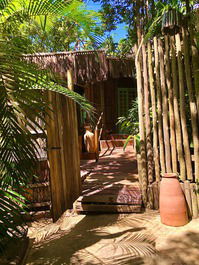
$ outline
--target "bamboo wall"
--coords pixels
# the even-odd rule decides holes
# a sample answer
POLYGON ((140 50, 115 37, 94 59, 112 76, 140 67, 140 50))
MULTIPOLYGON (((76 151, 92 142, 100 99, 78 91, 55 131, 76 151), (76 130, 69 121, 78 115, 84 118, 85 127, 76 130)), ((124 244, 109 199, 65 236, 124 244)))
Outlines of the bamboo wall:
POLYGON ((136 61, 137 83, 139 107, 140 137, 140 154, 138 155, 139 169, 139 173, 142 189, 144 204, 147 205, 150 191, 148 189, 154 181, 159 182, 161 173, 170 172, 178 172, 182 181, 187 180, 194 183, 199 181, 199 110, 197 109, 198 91, 199 60, 198 51, 194 44, 191 34, 187 29, 182 29, 181 32, 172 36, 166 35, 159 38, 156 37, 146 44, 141 44, 135 48, 137 53, 136 61))

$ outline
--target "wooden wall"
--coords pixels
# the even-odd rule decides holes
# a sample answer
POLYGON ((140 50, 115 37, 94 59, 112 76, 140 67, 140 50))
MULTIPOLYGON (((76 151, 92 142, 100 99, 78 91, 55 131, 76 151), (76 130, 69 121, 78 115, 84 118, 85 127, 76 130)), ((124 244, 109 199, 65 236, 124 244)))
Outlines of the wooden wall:
POLYGON ((96 83, 85 86, 85 97, 93 104, 97 111, 97 115, 99 115, 103 111, 104 115, 103 116, 104 131, 112 131, 113 133, 117 133, 118 128, 117 128, 116 124, 118 116, 118 89, 119 87, 124 88, 132 88, 134 94, 136 99, 136 94, 137 92, 135 79, 131 78, 125 78, 111 79, 111 78, 106 81, 96 83))

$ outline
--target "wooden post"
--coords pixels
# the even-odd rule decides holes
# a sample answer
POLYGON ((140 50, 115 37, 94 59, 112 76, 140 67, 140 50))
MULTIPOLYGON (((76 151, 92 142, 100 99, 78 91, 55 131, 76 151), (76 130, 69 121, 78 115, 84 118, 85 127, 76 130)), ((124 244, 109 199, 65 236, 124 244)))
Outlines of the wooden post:
POLYGON ((56 108, 57 104, 56 97, 56 93, 52 92, 48 92, 48 99, 50 103, 50 109, 53 111, 50 111, 48 116, 47 117, 47 137, 48 155, 50 171, 50 183, 51 189, 50 187, 51 192, 52 212, 53 221, 56 221, 61 215, 63 213, 64 197, 63 197, 59 195, 63 193, 62 179, 61 152, 60 146, 59 135, 57 132, 58 123, 56 113, 57 109, 56 108))
POLYGON ((185 99, 184 80, 184 75, 183 70, 182 57, 181 44, 180 35, 178 34, 176 34, 176 47, 177 51, 178 71, 179 80, 180 104, 180 112, 182 128, 183 140, 185 155, 185 159, 187 171, 187 177, 190 181, 191 180, 193 179, 192 170, 191 158, 189 142, 187 127, 186 117, 185 108, 185 99))
POLYGON ((152 184, 148 185, 148 191, 147 189, 148 197, 148 204, 147 205, 149 209, 154 209, 154 197, 152 185, 150 185, 152 184))
POLYGON ((152 53, 151 44, 149 40, 148 45, 148 59, 149 77, 149 81, 151 97, 152 108, 153 130, 153 149, 154 155, 153 155, 155 167, 155 173, 156 181, 159 181, 160 179, 160 171, 159 162, 158 143, 158 134, 157 130, 158 130, 157 125, 157 121, 156 102, 156 96, 154 82, 154 77, 152 59, 152 53))
MULTIPOLYGON (((146 156, 145 142, 145 138, 144 119, 144 114, 143 107, 144 103, 143 94, 142 80, 141 61, 141 57, 142 56, 138 55, 135 63, 136 63, 137 83, 138 103, 139 122, 140 142, 140 146, 141 164, 140 162, 141 170, 142 190, 143 202, 146 207, 147 203, 147 184, 148 186, 147 175, 146 156)), ((137 46, 135 46, 135 52, 137 55, 138 50, 137 46)))
POLYGON ((164 58, 163 49, 163 44, 161 40, 159 38, 158 40, 158 49, 160 61, 160 77, 161 83, 162 101, 163 120, 163 132, 164 138, 165 154, 166 168, 166 172, 172 172, 171 165, 171 155, 170 148, 169 133, 168 114, 168 104, 166 87, 165 80, 164 58))
MULTIPOLYGON (((77 157, 77 149, 79 149, 78 132, 77 112, 76 107, 76 103, 74 102, 70 99, 68 99, 70 108, 71 108, 71 117, 69 120, 69 121, 71 125, 71 132, 70 139, 72 136, 73 140, 72 151, 73 156, 74 174, 74 175, 70 177, 73 179, 72 186, 72 192, 71 196, 72 200, 72 204, 80 195, 81 191, 81 184, 80 165, 80 159, 78 155, 77 157)), ((71 68, 70 70, 67 71, 67 77, 68 89, 73 90, 74 90, 73 72, 71 68)))
POLYGON ((191 45, 191 53, 193 74, 194 80, 195 93, 197 108, 198 120, 199 122, 199 52, 197 46, 196 33, 191 21, 189 21, 189 29, 191 45))
POLYGON ((199 180, 199 143, 198 124, 197 107, 196 105, 194 91, 192 84, 192 80, 191 65, 190 55, 189 54, 190 50, 190 46, 188 42, 187 33, 187 32, 183 27, 183 40, 184 46, 183 44, 184 50, 184 55, 185 71, 187 87, 188 88, 189 100, 191 118, 192 132, 193 136, 194 154, 195 174, 195 180, 199 180))
POLYGON ((145 118, 146 138, 146 150, 147 160, 148 178, 148 182, 151 183, 153 182, 153 152, 151 140, 151 130, 150 119, 150 115, 149 110, 150 112, 149 95, 149 91, 148 76, 147 59, 146 48, 144 43, 142 46, 142 48, 143 74, 144 94, 144 108, 145 118))
POLYGON ((188 213, 189 217, 192 217, 192 203, 191 194, 190 187, 190 183, 187 179, 185 182, 184 180, 184 184, 185 196, 186 200, 188 209, 188 213))
POLYGON ((172 79, 173 93, 173 100, 174 112, 175 124, 176 142, 178 157, 179 162, 180 166, 180 178, 183 180, 187 179, 186 178, 186 173, 185 162, 184 158, 182 138, 181 127, 180 116, 178 102, 178 81, 177 77, 178 75, 177 70, 176 53, 175 44, 175 40, 173 36, 170 37, 171 57, 172 79))
POLYGON ((171 83, 172 78, 171 77, 170 57, 169 49, 170 51, 169 42, 169 37, 167 36, 165 36, 165 51, 166 75, 166 80, 168 93, 169 103, 169 112, 170 130, 170 139, 171 149, 172 167, 172 172, 176 172, 177 174, 177 154, 176 147, 175 128, 174 109, 173 106, 173 91, 171 83))
POLYGON ((195 183, 191 183, 190 185, 191 191, 192 207, 192 214, 193 218, 197 218, 198 216, 198 212, 199 208, 198 210, 197 195, 197 188, 195 183))
POLYGON ((163 140, 162 123, 162 110, 161 97, 160 82, 159 63, 158 46, 157 42, 157 38, 155 36, 154 41, 154 47, 155 65, 155 69, 156 77, 155 75, 156 80, 157 98, 157 103, 158 121, 158 131, 159 143, 160 161, 161 169, 162 173, 165 173, 166 171, 165 163, 164 146, 163 140))
POLYGON ((153 194, 154 198, 154 209, 157 210, 159 209, 159 183, 158 182, 154 182, 152 185, 153 194))

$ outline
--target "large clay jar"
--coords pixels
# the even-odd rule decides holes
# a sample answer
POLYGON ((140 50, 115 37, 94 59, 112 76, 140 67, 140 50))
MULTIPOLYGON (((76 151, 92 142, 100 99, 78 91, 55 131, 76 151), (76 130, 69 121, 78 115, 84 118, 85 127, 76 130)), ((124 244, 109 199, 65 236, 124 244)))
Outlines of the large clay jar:
POLYGON ((86 149, 87 152, 90 153, 94 153, 95 151, 95 139, 94 135, 91 131, 91 127, 89 126, 85 126, 86 131, 84 135, 84 142, 86 149))
POLYGON ((178 175, 174 173, 165 173, 162 177, 161 183, 160 186, 160 212, 161 222, 166 225, 178 227, 176 226, 182 226, 188 223, 188 217, 186 203, 184 195, 177 177, 178 177, 178 175))

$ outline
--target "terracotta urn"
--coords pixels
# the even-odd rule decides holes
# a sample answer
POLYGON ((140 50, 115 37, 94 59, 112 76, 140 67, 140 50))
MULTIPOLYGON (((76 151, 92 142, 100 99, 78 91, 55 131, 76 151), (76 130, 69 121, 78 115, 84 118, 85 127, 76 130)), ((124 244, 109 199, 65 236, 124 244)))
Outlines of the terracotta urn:
POLYGON ((160 186, 160 212, 161 222, 166 225, 171 226, 182 226, 188 223, 188 216, 186 203, 183 191, 182 192, 181 186, 178 179, 178 175, 175 173, 165 173, 162 177, 161 183, 160 186))
POLYGON ((86 131, 84 135, 84 142, 86 150, 88 153, 92 153, 95 152, 95 142, 94 133, 93 135, 92 130, 90 126, 88 125, 84 127, 86 128, 85 129, 86 131))

